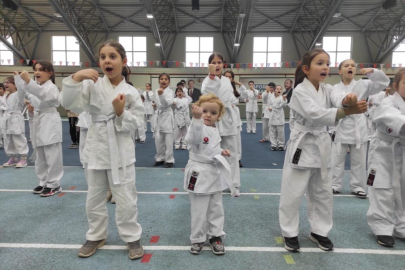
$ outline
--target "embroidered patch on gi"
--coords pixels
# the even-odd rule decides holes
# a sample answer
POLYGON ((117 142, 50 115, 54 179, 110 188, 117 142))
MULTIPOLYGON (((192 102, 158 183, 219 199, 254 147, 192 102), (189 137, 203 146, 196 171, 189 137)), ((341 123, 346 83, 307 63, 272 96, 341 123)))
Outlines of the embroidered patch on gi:
POLYGON ((302 149, 297 148, 295 153, 293 157, 292 163, 297 165, 299 161, 301 153, 302 153, 302 149))
POLYGON ((387 126, 387 131, 385 131, 389 134, 394 130, 392 129, 388 127, 387 126))
POLYGON ((369 186, 373 186, 374 180, 375 180, 376 170, 374 169, 370 169, 370 171, 367 181, 367 185, 369 186))
POLYGON ((206 137, 203 139, 203 144, 208 144, 209 143, 209 139, 210 138, 206 137))
POLYGON ((196 183, 199 173, 200 172, 193 171, 191 176, 190 179, 188 187, 188 190, 193 191, 194 191, 194 190, 196 183))

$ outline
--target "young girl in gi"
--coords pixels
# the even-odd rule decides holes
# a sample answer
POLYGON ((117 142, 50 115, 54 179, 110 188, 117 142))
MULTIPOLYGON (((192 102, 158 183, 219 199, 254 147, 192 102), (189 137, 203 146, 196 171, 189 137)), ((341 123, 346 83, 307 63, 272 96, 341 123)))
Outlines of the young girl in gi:
POLYGON ((129 259, 140 259, 144 253, 140 241, 142 229, 137 220, 138 211, 137 206, 137 192, 135 186, 135 151, 134 144, 131 138, 130 131, 143 126, 144 110, 138 91, 127 83, 121 73, 127 63, 126 52, 120 43, 113 41, 107 41, 100 46, 99 53, 100 67, 104 74, 103 78, 98 77, 98 71, 91 69, 82 70, 64 79, 60 99, 62 106, 77 113, 84 111, 89 112, 92 118, 92 124, 88 131, 86 142, 83 152, 83 160, 85 164, 85 171, 88 188, 86 207, 87 216, 90 227, 86 235, 86 242, 79 251, 79 257, 90 257, 102 246, 106 243, 108 223, 108 213, 106 205, 106 196, 109 186, 116 201, 116 222, 121 239, 128 243, 129 259))
POLYGON ((269 110, 272 100, 274 97, 274 86, 270 84, 274 84, 275 83, 270 83, 266 86, 266 90, 262 93, 262 127, 263 138, 259 141, 262 143, 270 141, 269 131, 270 131, 269 123, 269 119, 271 115, 272 111, 270 110, 269 110))
POLYGON ((223 230, 224 222, 224 214, 222 200, 222 190, 230 187, 232 196, 234 196, 236 191, 232 184, 229 164, 222 156, 230 157, 233 153, 226 149, 221 149, 220 145, 221 139, 218 129, 216 127, 217 122, 225 112, 224 104, 214 94, 207 94, 201 96, 199 100, 194 104, 192 109, 193 119, 186 136, 189 152, 189 160, 185 168, 184 185, 184 189, 189 192, 191 208, 191 233, 190 238, 192 245, 189 251, 193 254, 200 254, 207 238, 214 254, 219 255, 225 254, 225 250, 223 240, 226 234, 223 230))
POLYGON ((172 168, 174 163, 173 150, 173 140, 174 120, 174 116, 172 106, 174 98, 173 91, 169 87, 170 81, 170 77, 167 73, 163 73, 159 75, 159 80, 160 88, 155 91, 155 101, 157 109, 156 121, 155 136, 155 142, 157 154, 156 153, 154 166, 159 166, 165 164, 165 168, 172 168))
POLYGON ((8 94, 4 97, 5 109, 2 120, 3 124, 4 148, 5 152, 10 158, 7 162, 2 165, 5 167, 10 167, 14 166, 17 168, 22 168, 27 166, 27 156, 29 151, 27 141, 25 134, 25 125, 23 115, 21 113, 24 105, 25 91, 17 91, 17 87, 15 83, 15 79, 12 75, 4 79, 4 87, 8 94), (19 162, 17 156, 21 155, 19 162))
POLYGON ((48 197, 61 192, 60 181, 63 176, 62 134, 62 123, 60 115, 56 108, 61 104, 58 99, 59 95, 59 91, 57 87, 54 83, 55 77, 53 65, 47 61, 38 61, 33 65, 35 81, 30 78, 28 72, 24 71, 19 75, 15 72, 16 83, 23 92, 27 93, 27 97, 30 103, 34 108, 34 114, 32 128, 32 144, 34 151, 33 155, 31 159, 35 162, 35 168, 36 174, 39 179, 39 185, 33 191, 34 194, 41 194, 40 197, 48 197))
POLYGON ((152 105, 152 104, 154 100, 154 95, 152 90, 151 89, 151 85, 150 83, 146 83, 145 88, 146 86, 146 90, 142 94, 145 99, 144 105, 145 109, 145 133, 147 130, 147 123, 149 120, 151 127, 151 131, 154 132, 153 117, 154 113, 154 109, 152 105))
POLYGON ((274 94, 271 107, 268 108, 272 110, 269 119, 269 126, 271 146, 271 151, 284 151, 284 144, 285 140, 284 133, 284 124, 285 120, 284 113, 284 107, 287 106, 287 101, 286 96, 282 96, 282 87, 279 85, 277 85, 274 94))
POLYGON ((377 239, 378 244, 388 247, 393 247, 395 243, 393 236, 405 242, 405 169, 403 165, 405 160, 405 69, 403 68, 396 73, 394 80, 393 87, 396 91, 393 95, 384 99, 379 106, 375 108, 372 118, 377 130, 375 135, 372 139, 370 145, 368 163, 369 161, 367 183, 369 191, 369 197, 370 205, 367 215, 367 222, 377 239))
POLYGON ((83 156, 83 152, 86 141, 88 130, 92 123, 91 116, 87 111, 83 111, 83 112, 79 114, 78 119, 79 119, 77 125, 80 129, 79 149, 79 155, 81 164, 82 163, 84 169, 84 163, 82 158, 83 156))
POLYGON ((337 121, 347 115, 365 112, 367 108, 366 101, 357 101, 357 97, 352 93, 347 94, 333 90, 332 86, 322 83, 328 76, 330 60, 328 55, 323 49, 313 49, 303 55, 301 63, 297 68, 294 81, 298 84, 294 91, 289 105, 294 115, 295 122, 288 144, 284 162, 279 210, 279 219, 286 250, 298 252, 300 248, 298 239, 299 227, 299 209, 303 195, 307 194, 307 212, 311 230, 310 239, 317 244, 323 250, 328 251, 333 250, 333 245, 328 236, 333 224, 332 218, 333 208, 333 199, 330 163, 331 149, 331 140, 327 131, 326 126, 336 125, 337 121), (341 106, 351 106, 346 109, 332 108, 341 106))
POLYGON ((189 104, 192 102, 192 98, 188 96, 187 92, 183 92, 183 89, 180 87, 178 87, 175 92, 176 98, 174 98, 173 104, 175 111, 174 115, 175 119, 175 148, 176 150, 180 149, 180 143, 181 145, 181 149, 186 150, 187 148, 187 144, 185 140, 184 141, 187 131, 187 129, 190 124, 189 111, 188 113, 189 108, 189 104))
POLYGON ((258 110, 257 99, 258 99, 259 91, 255 89, 254 88, 254 83, 253 81, 249 81, 249 89, 246 94, 246 107, 247 127, 247 133, 256 133, 256 114, 258 110))
MULTIPOLYGON (((334 194, 340 194, 342 187, 342 181, 345 161, 347 153, 346 149, 350 149, 350 160, 351 164, 350 181, 351 193, 362 199, 367 199, 366 190, 366 159, 368 137, 367 130, 367 119, 364 113, 350 116, 343 118, 336 127, 334 140, 332 143, 332 182, 334 194)), ((366 74, 371 79, 355 81, 354 77, 356 73, 356 63, 350 59, 339 64, 339 73, 342 79, 340 83, 334 86, 335 91, 346 93, 355 93, 359 99, 365 99, 369 96, 377 93, 388 87, 390 80, 381 70, 370 68, 365 68, 360 70, 361 74, 366 74)))
MULTIPOLYGON (((218 53, 213 53, 209 58, 209 75, 204 80, 202 86, 202 94, 213 93, 220 99, 225 106, 226 111, 217 125, 219 131, 221 136, 221 147, 224 149, 229 149, 231 153, 238 153, 237 147, 238 121, 238 116, 235 110, 232 109, 233 106, 232 101, 234 96, 233 93, 233 89, 230 81, 226 76, 222 76, 223 62, 223 56, 218 53)), ((231 168, 233 185, 236 190, 236 196, 239 196, 240 180, 240 170, 238 160, 238 155, 236 154, 226 158, 231 168)))
POLYGON ((0 148, 3 148, 3 128, 3 115, 5 108, 5 98, 4 100, 5 95, 5 91, 3 83, 0 83, 0 148))

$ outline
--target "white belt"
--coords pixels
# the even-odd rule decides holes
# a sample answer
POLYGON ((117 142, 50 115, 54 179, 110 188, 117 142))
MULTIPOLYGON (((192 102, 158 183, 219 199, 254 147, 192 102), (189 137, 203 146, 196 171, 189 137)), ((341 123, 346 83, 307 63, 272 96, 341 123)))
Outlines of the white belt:
POLYGON ((34 113, 32 129, 32 139, 33 153, 30 158, 31 160, 35 162, 36 161, 36 157, 37 139, 37 131, 39 123, 39 115, 46 113, 53 113, 57 112, 57 109, 54 107, 50 107, 52 108, 47 108, 39 110, 35 110, 34 113))
POLYGON ((6 133, 7 129, 7 122, 9 118, 13 115, 22 115, 20 110, 5 110, 4 112, 2 122, 3 120, 3 126, 4 134, 6 133))
POLYGON ((397 168, 395 160, 395 152, 396 146, 405 147, 405 139, 402 139, 397 137, 393 137, 385 134, 377 130, 375 134, 375 136, 384 141, 391 143, 392 157, 394 174, 393 177, 393 183, 394 195, 396 203, 400 206, 402 212, 404 212, 405 208, 405 186, 401 185, 401 175, 397 175, 397 168))
MULTIPOLYGON (((160 110, 159 108, 157 117, 156 122, 155 135, 155 139, 159 139, 160 137, 160 129, 159 120, 159 116, 166 113, 171 113, 172 116, 173 114, 173 112, 171 107, 168 108, 164 110, 160 110)), ((174 119, 172 119, 172 124, 174 121, 174 119)), ((174 130, 174 125, 173 128, 174 130)))
POLYGON ((189 153, 189 159, 198 163, 211 164, 215 165, 220 171, 221 176, 225 179, 230 188, 231 194, 234 197, 236 193, 236 189, 233 185, 231 179, 231 170, 229 164, 224 157, 218 154, 211 158, 207 156, 202 155, 190 152, 189 153))
POLYGON ((107 134, 109 147, 110 159, 111 166, 112 178, 114 185, 120 184, 119 169, 119 158, 121 161, 122 169, 124 178, 126 173, 126 168, 125 164, 126 160, 126 155, 125 151, 119 151, 122 149, 119 149, 115 132, 114 121, 113 121, 116 116, 115 112, 114 114, 108 116, 104 115, 92 115, 92 123, 107 123, 107 134))
POLYGON ((296 148, 292 150, 293 156, 297 149, 298 148, 300 148, 302 140, 305 136, 309 134, 314 136, 321 156, 321 175, 323 180, 325 180, 327 176, 327 167, 328 155, 326 155, 325 150, 325 143, 322 139, 320 135, 323 133, 327 133, 326 127, 310 127, 304 126, 296 122, 295 122, 293 128, 298 131, 302 133, 299 137, 296 146, 296 148))
MULTIPOLYGON (((354 123, 354 129, 355 135, 356 149, 360 149, 362 142, 361 144, 361 139, 360 132, 357 126, 357 123, 356 116, 353 117, 354 123)), ((341 144, 340 136, 336 137, 335 138, 335 142, 337 147, 337 151, 339 155, 341 152, 341 144)), ((343 119, 342 119, 336 128, 336 134, 339 135, 340 135, 339 131, 341 123, 342 123, 343 119)))

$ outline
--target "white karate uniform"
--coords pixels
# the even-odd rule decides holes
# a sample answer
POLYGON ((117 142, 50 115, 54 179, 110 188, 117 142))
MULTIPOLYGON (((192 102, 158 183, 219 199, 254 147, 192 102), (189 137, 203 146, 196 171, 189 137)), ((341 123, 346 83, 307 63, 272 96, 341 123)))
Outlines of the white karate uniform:
POLYGON ((247 132, 250 133, 251 131, 255 133, 256 131, 256 113, 258 112, 257 97, 259 93, 259 91, 255 89, 256 90, 252 90, 248 89, 247 92, 246 99, 247 97, 248 101, 246 104, 246 108, 247 126, 247 132))
POLYGON ((84 111, 85 112, 80 113, 78 117, 78 122, 76 126, 80 128, 80 132, 79 149, 79 155, 81 163, 84 165, 84 163, 82 159, 83 151, 84 147, 86 143, 87 133, 92 123, 91 116, 88 112, 84 111))
POLYGON ((5 110, 3 114, 2 123, 3 129, 4 149, 6 154, 11 157, 15 157, 19 154, 25 158, 28 154, 28 150, 29 152, 27 141, 25 134, 25 126, 24 119, 22 114, 23 104, 25 96, 25 91, 17 91, 4 97, 5 105, 5 110))
MULTIPOLYGON (((145 125, 143 126, 138 128, 132 131, 130 131, 131 135, 131 139, 132 138, 134 142, 140 140, 138 141, 145 142, 146 140, 146 130, 145 125)), ((145 117, 144 119, 145 123, 147 120, 145 117)), ((144 105, 146 103, 143 103, 143 107, 144 105)))
MULTIPOLYGON (((350 150, 351 171, 350 178, 350 187, 352 192, 366 192, 366 158, 368 137, 367 130, 367 117, 363 114, 357 114, 351 115, 340 120, 336 128, 335 138, 332 144, 332 173, 333 189, 340 192, 342 188, 342 181, 346 154, 348 147, 350 150)), ((352 80, 350 84, 346 86, 341 82, 334 86, 334 91, 338 91, 346 94, 351 93, 357 94, 360 100, 365 99, 370 95, 375 94, 388 87, 390 80, 381 70, 374 69, 374 72, 369 75, 370 80, 360 80, 358 81, 352 80)))
POLYGON ((268 110, 271 104, 271 100, 269 99, 274 98, 274 97, 273 93, 264 91, 262 95, 262 125, 263 139, 265 139, 268 141, 270 141, 269 130, 270 130, 269 123, 269 119, 271 115, 272 112, 268 110))
POLYGON ((372 106, 370 106, 367 112, 368 127, 369 141, 373 137, 376 131, 376 126, 374 122, 372 120, 372 115, 376 107, 378 107, 381 103, 384 98, 388 97, 386 91, 382 91, 378 93, 373 95, 370 95, 369 98, 368 102, 372 102, 372 106))
POLYGON ((232 102, 233 106, 232 109, 234 110, 237 117, 237 132, 236 136, 237 142, 237 146, 238 160, 240 161, 242 158, 242 146, 241 139, 242 125, 243 125, 241 120, 239 107, 236 105, 240 102, 239 101, 235 96, 232 98, 232 102))
POLYGON ((229 164, 221 154, 222 150, 220 146, 221 138, 217 128, 204 125, 202 119, 193 119, 185 139, 188 143, 189 155, 189 160, 185 168, 184 183, 184 189, 189 192, 191 208, 191 233, 190 237, 191 243, 201 243, 214 237, 219 237, 224 238, 226 234, 223 230, 224 222, 224 214, 222 200, 222 190, 230 187, 233 197, 235 194, 235 189, 231 181, 231 174, 229 164))
POLYGON ((144 108, 138 91, 123 80, 116 86, 112 86, 107 76, 98 79, 95 83, 91 80, 85 80, 79 83, 73 80, 70 76, 62 80, 63 87, 59 99, 63 107, 76 113, 89 112, 92 118, 92 124, 89 128, 82 158, 85 165, 85 171, 88 188, 86 210, 90 229, 85 236, 87 240, 95 241, 106 239, 107 233, 108 214, 106 204, 106 196, 109 186, 117 204, 116 213, 116 222, 120 236, 125 243, 140 240, 142 229, 137 220, 137 194, 135 186, 135 147, 130 135, 130 131, 144 125, 143 121, 144 115, 144 108), (119 93, 125 95, 125 108, 121 116, 116 116, 112 103, 119 93))
POLYGON ((3 147, 3 132, 4 134, 3 125, 3 116, 5 109, 5 98, 4 96, 0 96, 0 147, 3 147))
POLYGON ((62 138, 62 123, 60 115, 57 111, 57 107, 61 104, 58 99, 59 95, 59 91, 56 85, 50 79, 41 85, 37 84, 32 78, 28 84, 19 76, 14 76, 16 84, 19 90, 26 93, 30 103, 34 108, 34 114, 31 133, 32 135, 32 144, 34 152, 31 158, 35 163, 36 174, 39 179, 39 185, 48 188, 56 188, 60 186, 60 181, 64 174, 63 169, 62 138))
POLYGON ((154 127, 155 129, 153 122, 154 111, 155 111, 152 105, 152 104, 155 99, 153 92, 154 91, 144 91, 142 95, 143 95, 145 99, 144 103, 145 111, 145 123, 144 128, 146 133, 147 129, 147 121, 149 121, 151 125, 151 131, 154 132, 154 127))
POLYGON ((174 131, 175 133, 175 145, 179 147, 181 143, 183 148, 187 146, 187 141, 186 143, 185 138, 187 131, 187 129, 190 124, 189 109, 189 105, 192 101, 192 100, 191 96, 190 98, 186 92, 185 94, 186 96, 182 98, 174 98, 175 105, 174 106, 175 129, 174 131))
POLYGON ((155 155, 155 159, 157 162, 164 161, 167 163, 174 163, 175 161, 173 155, 173 146, 174 116, 172 106, 174 98, 173 97, 173 91, 168 87, 166 87, 162 95, 158 95, 157 90, 154 91, 155 96, 155 100, 157 107, 156 120, 155 137, 155 141, 157 154, 155 155))
POLYGON ((284 114, 284 107, 287 106, 287 100, 284 100, 282 95, 281 95, 277 97, 274 96, 272 102, 272 111, 269 118, 270 134, 271 147, 280 147, 284 148, 285 139, 284 132, 285 115, 284 114))
POLYGON ((333 199, 331 177, 331 164, 330 160, 331 152, 331 140, 325 126, 336 125, 337 108, 333 108, 332 100, 339 104, 346 94, 340 93, 334 93, 332 86, 321 83, 317 91, 310 81, 305 78, 294 90, 289 104, 295 118, 294 128, 291 133, 286 152, 283 170, 281 194, 280 198, 279 215, 281 229, 283 237, 297 237, 299 232, 299 209, 303 196, 307 193, 307 211, 311 232, 326 237, 331 229, 333 224, 332 216, 333 212, 333 199))
POLYGON ((369 175, 367 181, 369 192, 370 207, 367 213, 367 220, 368 224, 375 235, 394 235, 401 238, 405 238, 405 103, 402 97, 396 91, 393 96, 389 96, 382 101, 380 106, 376 107, 372 118, 377 127, 377 131, 370 144, 369 157, 369 175))
POLYGON ((230 150, 231 156, 226 158, 231 168, 233 185, 237 188, 240 187, 240 171, 238 159, 237 138, 238 128, 237 130, 238 123, 236 111, 232 107, 233 88, 230 81, 227 77, 223 76, 222 75, 220 79, 217 75, 213 80, 207 76, 204 80, 202 86, 202 94, 213 93, 224 103, 226 110, 225 114, 221 118, 221 119, 216 125, 218 129, 221 136, 221 148, 230 150))

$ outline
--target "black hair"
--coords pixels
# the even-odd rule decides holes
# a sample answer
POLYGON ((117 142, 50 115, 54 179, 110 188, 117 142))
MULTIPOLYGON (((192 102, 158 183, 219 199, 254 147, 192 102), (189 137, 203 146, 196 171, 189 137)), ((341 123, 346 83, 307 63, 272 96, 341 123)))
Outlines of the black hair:
POLYGON ((182 82, 178 82, 180 83, 177 83, 177 87, 182 86, 183 86, 182 82))
POLYGON ((220 54, 221 53, 215 52, 210 55, 208 63, 210 64, 212 60, 216 57, 219 57, 223 63, 224 61, 224 57, 220 54))
POLYGON ((130 85, 133 86, 133 83, 129 81, 126 83, 130 85))
POLYGON ((315 48, 305 53, 302 57, 301 63, 297 66, 295 73, 295 81, 294 88, 296 88, 296 86, 302 82, 303 82, 306 77, 306 75, 303 70, 303 66, 307 66, 309 70, 312 61, 317 55, 324 54, 328 55, 328 57, 330 57, 328 53, 324 50, 320 48, 315 48))
MULTIPOLYGON (((231 81, 231 84, 233 88, 233 92, 235 96, 236 97, 240 97, 240 93, 236 90, 236 86, 234 81, 231 81)), ((227 70, 224 72, 224 76, 227 73, 231 74, 232 79, 234 79, 234 72, 231 70, 227 70)))
POLYGON ((54 68, 51 62, 47 61, 38 61, 33 65, 33 69, 35 72, 36 66, 37 64, 41 65, 42 69, 42 71, 48 72, 52 72, 52 75, 50 77, 51 81, 55 84, 55 73, 54 68))
POLYGON ((4 86, 3 83, 0 83, 0 88, 3 88, 4 90, 4 86))
POLYGON ((160 80, 161 77, 163 76, 167 76, 167 77, 169 80, 170 82, 170 75, 169 75, 166 73, 161 73, 158 78, 160 80))
POLYGON ((191 79, 187 81, 189 82, 188 83, 192 81, 193 83, 194 81, 195 80, 191 79))
POLYGON ((286 81, 290 81, 291 84, 293 84, 293 80, 289 79, 284 80, 286 81))
POLYGON ((276 88, 276 84, 273 82, 271 82, 267 85, 273 88, 276 88))
POLYGON ((248 84, 253 83, 254 85, 254 81, 249 81, 248 84))

